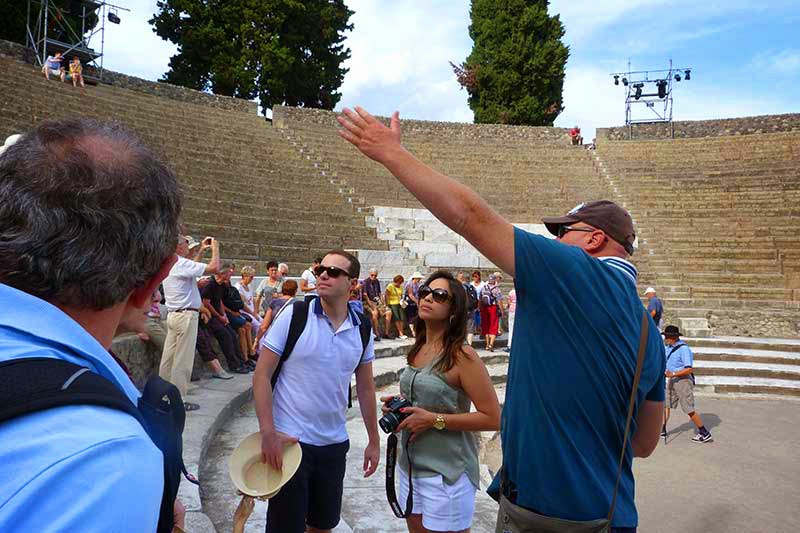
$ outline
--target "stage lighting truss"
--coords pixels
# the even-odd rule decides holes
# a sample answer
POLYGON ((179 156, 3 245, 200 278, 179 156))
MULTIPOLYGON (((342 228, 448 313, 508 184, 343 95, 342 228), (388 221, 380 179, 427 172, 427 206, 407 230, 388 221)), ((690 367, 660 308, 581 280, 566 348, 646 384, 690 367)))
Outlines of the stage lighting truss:
POLYGON ((664 70, 636 71, 631 71, 629 61, 627 72, 611 73, 615 87, 620 85, 620 80, 625 88, 626 98, 626 125, 629 126, 636 123, 667 122, 672 123, 673 84, 691 80, 691 67, 675 68, 670 60, 668 69, 664 70), (649 109, 641 116, 635 116, 634 109, 649 109), (646 104, 641 108, 636 108, 636 104, 646 104))

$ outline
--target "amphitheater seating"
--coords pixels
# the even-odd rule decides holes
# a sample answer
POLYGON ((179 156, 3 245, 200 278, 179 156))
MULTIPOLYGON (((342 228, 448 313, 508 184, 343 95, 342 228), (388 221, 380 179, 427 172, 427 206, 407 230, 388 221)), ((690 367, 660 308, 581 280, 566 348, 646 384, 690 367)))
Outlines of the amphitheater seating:
POLYGON ((756 317, 771 316, 774 323, 782 322, 785 327, 776 331, 738 330, 735 334, 746 333, 769 336, 797 335, 797 320, 800 309, 800 206, 800 133, 774 133, 742 136, 650 141, 600 142, 597 157, 638 224, 642 248, 635 260, 642 271, 641 284, 656 286, 666 298, 665 305, 672 317, 702 317, 713 313, 728 315, 727 322, 741 321, 743 329, 756 317))
POLYGON ((69 85, 46 80, 30 65, 0 56, 0 71, 4 80, 4 90, 0 108, 4 119, 0 126, 0 137, 25 130, 43 119, 81 116, 106 120, 110 118, 125 124, 163 155, 177 173, 185 200, 182 218, 188 231, 199 236, 214 235, 221 240, 223 258, 234 260, 240 265, 253 264, 263 273, 265 261, 275 259, 289 263, 291 273, 297 275, 322 251, 333 248, 386 249, 388 244, 375 238, 373 230, 366 227, 363 216, 318 170, 263 119, 255 115, 180 102, 135 91, 107 86, 88 87, 83 95, 69 85))
MULTIPOLYGON (((563 142, 525 138, 513 139, 497 139, 490 137, 468 138, 415 129, 403 133, 403 144, 421 160, 476 190, 487 202, 510 220, 522 222, 536 222, 544 215, 562 212, 587 199, 605 197, 608 193, 604 182, 600 180, 587 163, 587 153, 563 142)), ((288 120, 285 128, 287 136, 296 140, 326 168, 335 173, 357 203, 390 207, 422 208, 415 198, 380 165, 369 160, 336 134, 337 126, 332 114, 325 124, 288 120)))

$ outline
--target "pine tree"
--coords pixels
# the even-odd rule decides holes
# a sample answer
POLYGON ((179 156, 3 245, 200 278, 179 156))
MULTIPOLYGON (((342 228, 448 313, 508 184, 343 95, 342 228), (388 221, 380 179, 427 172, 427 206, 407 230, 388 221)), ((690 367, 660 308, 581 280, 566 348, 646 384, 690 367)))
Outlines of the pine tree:
POLYGON ((518 125, 551 126, 562 109, 562 93, 565 68, 570 49, 562 43, 564 28, 558 16, 548 16, 548 0, 472 0, 470 34, 474 44, 471 54, 461 66, 452 65, 458 81, 469 93, 468 101, 476 123, 497 123, 518 125))
POLYGON ((332 109, 342 96, 338 92, 347 71, 340 64, 350 57, 350 51, 342 44, 345 30, 352 29, 349 19, 353 12, 341 0, 159 0, 157 13, 150 22, 159 36, 179 45, 179 53, 171 58, 169 70, 162 79, 167 82, 217 94, 251 99, 259 97, 264 111, 276 104, 332 109))

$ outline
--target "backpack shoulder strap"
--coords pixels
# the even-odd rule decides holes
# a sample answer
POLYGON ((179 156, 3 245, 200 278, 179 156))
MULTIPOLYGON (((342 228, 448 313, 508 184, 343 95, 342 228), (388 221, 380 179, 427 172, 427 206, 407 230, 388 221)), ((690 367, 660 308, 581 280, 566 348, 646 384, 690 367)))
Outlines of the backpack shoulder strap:
POLYGON ((279 360, 271 379, 271 385, 274 390, 278 377, 283 365, 290 355, 303 332, 307 323, 309 306, 315 301, 315 297, 307 301, 303 300, 297 301, 292 304, 292 310, 293 312, 289 327, 286 344, 282 355, 279 360))
MULTIPOLYGON (((353 310, 358 317, 360 322, 359 327, 360 334, 362 345, 362 352, 358 364, 354 370, 354 374, 363 361, 372 333, 372 326, 371 321, 367 319, 365 315, 357 310, 353 310)), ((348 408, 352 408, 352 390, 348 389, 348 408)))
POLYGON ((28 414, 56 407, 71 405, 90 405, 107 407, 128 413, 146 427, 138 409, 116 385, 87 368, 59 359, 38 357, 17 359, 0 363, 0 422, 28 414))

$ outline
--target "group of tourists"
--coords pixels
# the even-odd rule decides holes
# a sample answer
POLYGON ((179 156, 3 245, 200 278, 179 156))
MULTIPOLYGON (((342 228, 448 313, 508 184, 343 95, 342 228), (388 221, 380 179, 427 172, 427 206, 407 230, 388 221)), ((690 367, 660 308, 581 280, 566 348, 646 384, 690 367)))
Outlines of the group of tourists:
POLYGON ((55 52, 54 54, 47 57, 42 67, 42 73, 48 81, 51 75, 60 78, 61 82, 65 82, 68 76, 74 87, 80 86, 83 90, 85 86, 83 76, 83 67, 79 57, 75 54, 65 67, 64 62, 64 58, 61 52, 55 52))
MULTIPOLYGON (((421 163, 402 146, 399 116, 395 113, 388 127, 360 108, 343 110, 341 135, 365 155, 382 164, 430 211, 513 279, 513 298, 502 294, 496 272, 483 281, 439 271, 426 277, 413 273, 410 286, 398 277, 382 293, 375 271, 361 284, 359 259, 344 250, 333 250, 318 258, 294 285, 281 277, 280 264, 268 263, 268 277, 253 290, 253 269, 243 268, 241 282, 230 287, 235 266, 221 261, 217 239, 194 240, 179 229, 181 201, 176 175, 133 135, 118 127, 77 119, 40 123, 0 155, 0 306, 15 312, 0 314, 0 377, 11 386, 0 392, 0 530, 127 531, 183 530, 185 509, 176 496, 181 471, 180 428, 169 439, 154 438, 149 413, 198 409, 185 401, 194 353, 203 329, 218 340, 230 370, 252 374, 262 462, 281 471, 286 450, 298 445, 303 452, 295 473, 268 503, 267 532, 330 532, 340 521, 349 439, 346 424, 352 379, 368 441, 362 467, 365 478, 375 473, 382 453, 379 427, 390 433, 389 449, 399 444, 399 500, 387 489, 395 515, 406 519, 409 532, 470 530, 478 486, 478 454, 473 432, 501 430, 503 464, 488 492, 499 501, 497 533, 548 530, 569 524, 573 531, 633 532, 638 527, 632 460, 651 455, 665 426, 665 376, 670 379, 670 405, 693 409, 684 384, 692 372, 692 353, 669 326, 663 333, 672 349, 667 357, 657 323, 642 305, 636 290, 637 268, 627 260, 634 251, 635 230, 629 213, 608 200, 582 203, 565 215, 543 219, 554 240, 515 228, 469 188, 421 163), (169 314, 159 375, 139 392, 122 362, 109 352, 114 334, 142 330, 160 296, 161 285, 169 314), (372 367, 379 320, 403 337, 413 302, 415 340, 400 380, 400 395, 381 397, 383 415, 379 424, 372 367), (486 366, 469 343, 471 325, 479 320, 488 348, 493 348, 502 314, 508 312, 515 335, 508 366, 508 384, 502 412, 486 366), (93 396, 72 395, 91 381, 93 396)), ((698 433, 710 437, 697 416, 698 433)), ((213 373, 222 369, 207 360, 213 373)))

